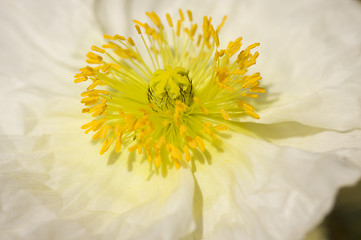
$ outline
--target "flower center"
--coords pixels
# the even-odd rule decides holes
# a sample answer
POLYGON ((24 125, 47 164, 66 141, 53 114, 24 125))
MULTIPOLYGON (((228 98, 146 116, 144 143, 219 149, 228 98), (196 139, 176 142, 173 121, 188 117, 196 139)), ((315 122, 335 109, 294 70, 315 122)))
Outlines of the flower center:
POLYGON ((160 69, 154 72, 150 81, 148 89, 148 101, 153 105, 153 110, 157 112, 161 111, 174 110, 176 105, 176 102, 179 101, 189 107, 193 101, 193 97, 194 93, 191 79, 189 78, 188 73, 184 68, 180 67, 173 68, 168 66, 164 70, 160 69))
POLYGON ((179 9, 179 19, 175 26, 170 15, 166 14, 169 29, 167 30, 156 13, 146 13, 154 26, 134 20, 136 30, 140 37, 140 44, 129 37, 104 35, 107 42, 102 47, 92 46, 92 51, 88 53, 86 62, 90 65, 80 69, 80 73, 75 75, 75 83, 91 81, 86 91, 80 95, 84 98, 80 101, 86 106, 81 112, 91 114, 93 119, 81 127, 87 133, 94 131, 93 140, 103 139, 100 155, 111 151, 118 152, 125 148, 131 152, 135 151, 148 159, 149 163, 155 166, 179 167, 193 160, 211 144, 219 144, 222 136, 218 131, 233 130, 231 120, 248 116, 258 119, 255 108, 246 102, 250 98, 257 98, 259 93, 264 93, 266 89, 259 87, 260 73, 247 74, 248 68, 256 63, 258 52, 250 53, 258 44, 253 44, 240 51, 242 37, 230 42, 225 49, 221 49, 218 34, 226 18, 221 23, 216 29, 212 24, 212 18, 204 17, 201 30, 197 38, 197 24, 193 23, 192 13, 187 10, 188 22, 186 22, 183 12, 179 9))

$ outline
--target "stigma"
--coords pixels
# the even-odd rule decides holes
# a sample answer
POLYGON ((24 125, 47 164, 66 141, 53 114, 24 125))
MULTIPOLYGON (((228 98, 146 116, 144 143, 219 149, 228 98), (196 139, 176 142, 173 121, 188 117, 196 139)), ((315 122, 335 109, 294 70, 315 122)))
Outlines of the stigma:
POLYGON ((202 28, 193 22, 192 12, 188 10, 186 16, 180 9, 178 20, 174 21, 169 14, 165 15, 166 25, 155 12, 146 13, 151 23, 144 23, 134 19, 135 29, 138 35, 136 42, 130 37, 103 35, 107 43, 101 46, 92 46, 86 60, 88 64, 75 75, 75 83, 88 82, 87 89, 82 94, 83 113, 91 114, 92 120, 80 127, 86 132, 94 132, 92 140, 102 140, 101 155, 110 152, 131 151, 144 156, 152 167, 162 166, 179 168, 186 165, 191 161, 196 161, 197 152, 205 152, 209 144, 222 141, 219 131, 233 131, 231 122, 232 118, 247 117, 260 119, 253 106, 247 103, 248 99, 256 98, 267 90, 260 86, 261 74, 257 73, 248 74, 248 68, 255 64, 259 53, 252 50, 260 44, 256 43, 241 50, 242 37, 232 41, 223 50, 220 46, 219 33, 226 20, 225 16, 218 26, 214 28, 211 17, 203 17, 202 28))

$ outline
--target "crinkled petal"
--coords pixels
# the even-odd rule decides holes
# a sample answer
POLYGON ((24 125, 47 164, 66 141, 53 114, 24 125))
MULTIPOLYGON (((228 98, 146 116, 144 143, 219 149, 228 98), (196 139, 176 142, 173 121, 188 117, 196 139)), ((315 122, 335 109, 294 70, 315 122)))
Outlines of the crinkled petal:
POLYGON ((253 102, 261 120, 256 120, 249 118, 240 120, 267 123, 273 123, 294 121, 311 126, 340 130, 347 130, 360 128, 361 106, 359 77, 361 73, 360 43, 361 32, 357 30, 361 24, 361 4, 356 1, 339 1, 313 0, 298 2, 279 0, 275 1, 245 1, 235 4, 229 18, 232 27, 224 28, 223 36, 227 38, 234 38, 234 29, 238 29, 245 42, 260 42, 261 46, 257 49, 260 53, 259 60, 253 71, 260 71, 263 78, 262 82, 268 92, 253 102))
POLYGON ((57 239, 176 239, 194 230, 193 209, 194 182, 191 172, 187 169, 176 170, 172 169, 156 171, 150 168, 146 158, 139 157, 132 153, 124 152, 120 154, 111 153, 103 157, 99 155, 99 144, 91 144, 89 136, 83 134, 79 127, 85 119, 72 117, 72 110, 78 108, 73 103, 72 99, 63 98, 63 107, 67 108, 69 115, 52 115, 53 109, 42 116, 27 135, 2 135, 1 144, 1 204, 2 222, 0 231, 3 237, 11 236, 15 239, 20 239, 25 236, 29 239, 47 239, 52 236, 57 239))
POLYGON ((0 219, 1 238, 8 239, 32 238, 37 239, 173 239, 179 237, 203 236, 207 239, 298 239, 325 215, 331 206, 335 192, 341 186, 354 182, 360 174, 359 130, 351 130, 360 127, 360 88, 358 82, 360 71, 359 44, 360 6, 357 2, 347 1, 343 2, 322 0, 297 2, 283 1, 242 2, 234 0, 215 4, 211 1, 196 2, 184 1, 170 4, 164 1, 134 2, 86 2, 82 1, 58 2, 39 1, 35 3, 15 2, 1 3, 0 29, 8 35, 0 39, 1 55, 1 82, 9 88, 1 91, 1 131, 0 180, 1 184, 0 219), (145 20, 144 11, 154 10, 163 15, 167 12, 173 13, 187 5, 199 18, 203 14, 214 17, 215 22, 225 14, 230 16, 221 38, 231 40, 242 34, 246 42, 262 42, 260 62, 256 70, 261 72, 269 93, 260 98, 262 105, 254 104, 261 116, 261 123, 286 123, 283 127, 273 124, 265 129, 256 127, 253 132, 271 143, 236 134, 216 150, 210 150, 203 155, 198 152, 200 163, 196 163, 196 184, 190 171, 170 169, 165 178, 162 172, 144 178, 144 172, 148 172, 147 160, 135 161, 134 155, 126 153, 99 156, 99 144, 92 145, 78 127, 86 122, 75 109, 81 107, 72 102, 79 94, 71 79, 91 43, 98 43, 102 33, 125 34, 133 27, 128 23, 135 18, 145 20), (282 130, 287 131, 289 122, 295 122, 297 128, 302 124, 317 127, 282 135, 282 130), (58 112, 57 116, 48 117, 49 110, 58 112), (270 132, 262 137, 262 130, 270 132))
POLYGON ((84 56, 92 44, 97 44, 102 37, 102 34, 94 16, 91 2, 81 1, 41 1, 2 1, 0 4, 0 31, 7 34, 0 39, 0 44, 2 53, 0 57, 1 67, 1 75, 6 77, 8 84, 3 87, 9 87, 25 88, 30 85, 32 86, 64 93, 68 88, 77 66, 84 62, 84 56))
POLYGON ((204 156, 209 164, 197 163, 195 176, 202 192, 203 198, 203 233, 206 239, 275 239, 279 240, 300 239, 316 224, 322 219, 332 206, 334 197, 339 187, 355 182, 359 178, 361 171, 360 165, 355 163, 361 156, 361 151, 352 149, 340 148, 321 153, 316 153, 289 147, 281 147, 243 135, 235 133, 216 150, 210 150, 210 154, 204 156))
MULTIPOLYGON (((284 123, 270 124, 243 123, 242 126, 253 134, 276 145, 285 146, 302 149, 307 151, 323 153, 331 151, 341 148, 348 149, 360 149, 361 143, 361 131, 358 129, 347 131, 334 131, 322 128, 311 127, 294 122, 282 122, 284 123)), ((361 164, 361 161, 358 160, 359 164, 361 164)))
MULTIPOLYGON (((51 148, 49 143, 54 137, 40 137, 31 148, 31 154, 19 153, 28 151, 27 146, 23 143, 35 140, 20 138, 7 141, 2 140, 1 144, 11 150, 1 154, 1 214, 1 237, 12 236, 16 239, 47 239, 51 236, 55 236, 59 239, 89 239, 137 239, 146 237, 146 239, 173 239, 193 230, 193 178, 188 170, 169 171, 166 182, 163 174, 149 174, 149 164, 128 158, 122 157, 119 162, 106 164, 106 159, 101 159, 94 153, 87 155, 80 151, 81 145, 70 143, 74 147, 67 147, 58 144, 51 148), (47 152, 42 147, 49 145, 47 152), (73 153, 79 150, 79 154, 73 153), (71 230, 72 234, 65 230, 71 230)), ((63 141, 70 139, 68 134, 63 141)))

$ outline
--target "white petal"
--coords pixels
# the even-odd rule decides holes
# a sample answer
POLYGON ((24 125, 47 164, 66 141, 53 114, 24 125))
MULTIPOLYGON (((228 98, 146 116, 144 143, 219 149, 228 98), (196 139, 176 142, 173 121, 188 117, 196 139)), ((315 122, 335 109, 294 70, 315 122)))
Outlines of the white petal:
POLYGON ((347 149, 360 149, 361 143, 361 131, 357 129, 350 131, 339 132, 337 131, 331 131, 326 129, 307 126, 298 123, 290 122, 283 122, 285 123, 271 124, 263 124, 245 123, 241 126, 253 134, 274 144, 282 146, 288 146, 314 152, 318 152, 323 153, 342 148, 347 149))
MULTIPOLYGON (((123 153, 119 155, 114 153, 100 158, 99 151, 99 144, 92 145, 89 140, 89 136, 83 134, 79 127, 85 120, 80 118, 64 117, 58 116, 54 118, 43 118, 35 128, 29 134, 33 137, 17 136, 9 136, 1 141, 1 146, 5 148, 0 154, 2 191, 1 206, 2 218, 1 231, 10 236, 17 236, 19 240, 25 236, 29 239, 46 239, 50 236, 55 236, 60 239, 173 239, 185 235, 194 230, 193 213, 193 203, 194 183, 192 173, 187 169, 169 169, 165 178, 165 171, 150 171, 148 162, 143 158, 136 158, 134 154, 123 153), (40 128, 44 134, 39 136, 40 128), (75 234, 70 234, 67 229, 75 234), (46 134, 49 130, 51 134, 46 134)), ((71 110, 77 107, 66 106, 72 116, 71 110)), ((64 99, 63 105, 68 101, 74 105, 71 101, 64 99)))
POLYGON ((2 76, 7 78, 10 85, 17 84, 17 86, 35 86, 49 90, 51 89, 66 92, 67 87, 72 80, 72 76, 80 64, 84 62, 84 56, 89 49, 91 44, 97 42, 102 35, 92 13, 92 6, 83 1, 42 1, 18 1, 14 2, 8 1, 1 3, 0 12, 0 31, 7 34, 0 39, 1 57, 1 70, 2 76), (15 79, 16 82, 8 80, 15 79))
MULTIPOLYGON (((360 127, 360 92, 359 77, 361 73, 361 61, 359 47, 361 32, 357 30, 361 22, 361 5, 355 1, 322 1, 324 0, 295 2, 279 0, 271 2, 267 1, 248 3, 244 2, 235 7, 240 14, 233 14, 233 27, 242 30, 240 34, 249 41, 261 42, 259 62, 253 67, 253 71, 260 71, 263 77, 263 83, 268 92, 254 103, 261 118, 256 122, 269 123, 295 121, 308 125, 340 130, 347 130, 360 127)), ((225 28, 227 38, 235 32, 225 28)), ((250 119, 246 121, 255 121, 250 119)))
POLYGON ((187 0, 176 1, 158 0, 153 0, 145 1, 141 0, 129 1, 124 1, 107 0, 103 1, 100 1, 95 4, 96 15, 105 33, 116 34, 135 35, 136 32, 132 20, 146 21, 150 21, 145 12, 155 11, 161 18, 166 25, 165 13, 170 13, 174 21, 179 18, 178 10, 181 8, 185 16, 188 9, 192 11, 195 21, 201 21, 204 16, 212 16, 216 24, 220 23, 223 16, 231 12, 233 6, 237 1, 232 0, 223 2, 218 2, 206 0, 197 1, 187 0))
POLYGON ((239 134, 232 134, 232 138, 224 142, 218 151, 212 150, 207 163, 195 165, 197 169, 195 175, 203 194, 203 231, 206 239, 275 239, 279 240, 298 239, 302 237, 317 223, 323 218, 332 205, 334 197, 339 187, 352 183, 360 177, 361 169, 350 158, 356 160, 360 158, 361 151, 350 150, 342 148, 324 153, 313 153, 286 147, 278 147, 262 141, 239 134))

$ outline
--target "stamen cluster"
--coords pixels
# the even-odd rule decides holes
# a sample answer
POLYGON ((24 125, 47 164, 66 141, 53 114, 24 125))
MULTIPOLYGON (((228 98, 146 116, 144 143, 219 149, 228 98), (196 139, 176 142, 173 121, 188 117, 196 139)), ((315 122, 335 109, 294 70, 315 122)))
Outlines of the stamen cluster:
POLYGON ((194 23, 191 11, 187 10, 188 22, 185 18, 183 12, 179 9, 179 18, 174 26, 170 14, 165 14, 168 26, 164 26, 156 12, 146 13, 153 24, 144 23, 134 20, 136 30, 139 35, 139 43, 119 35, 103 35, 108 42, 100 47, 92 46, 86 61, 89 65, 80 69, 80 73, 75 75, 75 83, 90 81, 86 91, 80 95, 84 98, 80 101, 86 106, 81 112, 90 114, 94 119, 81 127, 87 133, 94 131, 93 140, 102 139, 103 144, 99 154, 103 154, 110 149, 119 153, 123 148, 143 154, 156 167, 162 165, 180 167, 182 163, 192 161, 197 151, 204 152, 207 143, 219 140, 219 131, 227 130, 231 118, 245 115, 258 119, 254 107, 245 102, 247 98, 257 98, 259 93, 264 93, 266 89, 259 87, 260 73, 247 75, 248 68, 256 63, 258 52, 250 53, 259 43, 252 44, 240 52, 242 37, 229 43, 226 49, 221 49, 218 34, 226 19, 216 28, 212 24, 212 18, 204 16, 201 30, 197 31, 199 26, 194 23))

